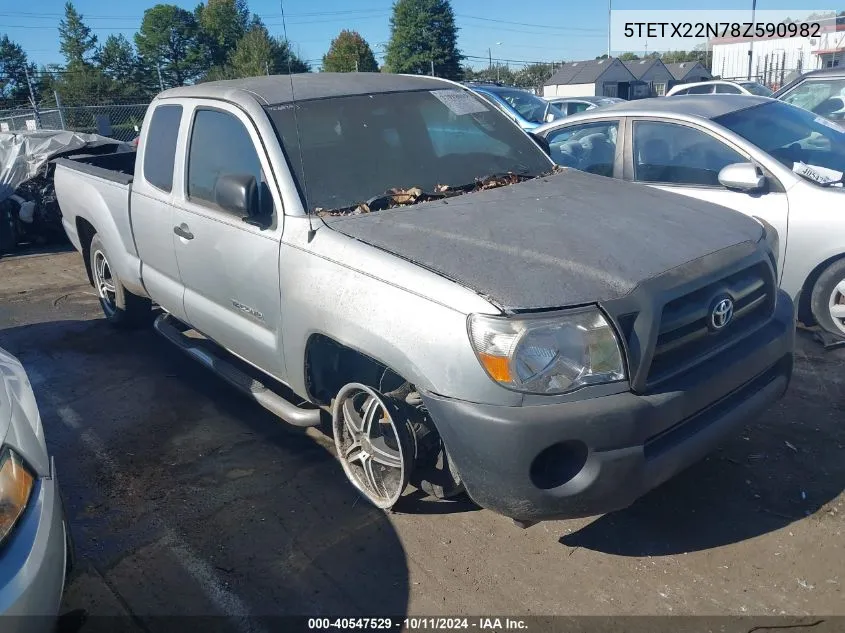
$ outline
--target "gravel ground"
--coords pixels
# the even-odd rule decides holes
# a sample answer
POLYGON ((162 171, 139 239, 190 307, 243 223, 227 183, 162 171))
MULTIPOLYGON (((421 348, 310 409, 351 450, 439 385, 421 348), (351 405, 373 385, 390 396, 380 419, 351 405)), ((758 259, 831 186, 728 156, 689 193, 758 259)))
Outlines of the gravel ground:
POLYGON ((794 380, 785 398, 716 453, 623 511, 589 519, 543 523, 521 531, 506 519, 465 502, 441 503, 414 497, 390 516, 359 501, 332 455, 330 443, 318 433, 291 428, 247 400, 150 331, 120 332, 106 325, 77 253, 57 252, 0 259, 0 345, 18 356, 30 373, 66 503, 79 559, 62 604, 64 630, 93 631, 95 617, 83 623, 82 614, 122 616, 122 628, 158 631, 156 615, 213 614, 221 630, 252 631, 249 615, 322 614, 373 616, 378 614, 473 615, 845 615, 845 518, 845 391, 842 373, 845 350, 824 351, 807 334, 800 334, 794 380))

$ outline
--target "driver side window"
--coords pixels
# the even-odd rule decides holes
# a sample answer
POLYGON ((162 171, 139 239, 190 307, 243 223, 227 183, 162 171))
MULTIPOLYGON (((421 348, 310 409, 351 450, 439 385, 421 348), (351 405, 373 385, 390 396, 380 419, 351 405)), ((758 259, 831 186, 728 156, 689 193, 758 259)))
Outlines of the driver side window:
POLYGON ((633 131, 634 179, 641 182, 720 187, 718 175, 722 168, 730 164, 748 162, 746 158, 714 137, 699 129, 667 122, 635 121, 633 131))
POLYGON ((198 109, 195 114, 188 154, 186 193, 188 198, 193 202, 202 205, 216 207, 215 188, 219 177, 228 174, 245 174, 254 176, 259 192, 259 204, 268 214, 272 212, 272 197, 267 187, 260 161, 251 137, 241 121, 229 113, 212 109, 198 109))
POLYGON ((611 120, 572 125, 551 132, 547 137, 551 151, 551 157, 557 164, 604 176, 612 177, 617 143, 619 120, 611 120))

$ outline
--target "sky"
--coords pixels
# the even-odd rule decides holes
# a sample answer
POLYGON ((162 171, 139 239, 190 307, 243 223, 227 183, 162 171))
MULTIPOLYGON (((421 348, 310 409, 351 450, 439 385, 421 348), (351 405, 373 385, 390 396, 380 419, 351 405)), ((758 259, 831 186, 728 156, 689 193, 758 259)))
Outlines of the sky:
MULTIPOLYGON (((528 62, 591 59, 607 51, 608 1, 615 10, 649 9, 676 10, 690 7, 680 0, 530 0, 524 3, 513 0, 451 0, 459 29, 459 48, 473 67, 487 67, 487 55, 517 68, 528 62)), ((283 36, 280 2, 284 3, 288 38, 302 57, 316 68, 333 38, 343 28, 357 30, 369 42, 381 64, 384 46, 389 41, 392 0, 249 0, 250 10, 261 16, 273 35, 283 36)), ((38 64, 65 63, 59 51, 57 26, 64 12, 64 0, 31 0, 27 2, 0 1, 0 31, 23 46, 31 60, 38 64)), ((75 6, 102 43, 112 33, 122 33, 131 39, 139 27, 144 11, 157 3, 152 0, 75 0, 75 6)), ((708 0, 708 9, 748 10, 750 18, 751 0, 708 0)), ((758 0, 756 9, 790 9, 804 4, 795 0, 758 0)), ((199 0, 168 0, 191 11, 199 0)))

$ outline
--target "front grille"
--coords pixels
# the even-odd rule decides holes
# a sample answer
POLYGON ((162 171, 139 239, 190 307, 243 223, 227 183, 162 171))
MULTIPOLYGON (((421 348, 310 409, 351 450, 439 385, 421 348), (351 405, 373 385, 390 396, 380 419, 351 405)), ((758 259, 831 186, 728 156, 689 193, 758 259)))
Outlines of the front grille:
POLYGON ((686 371, 756 329, 770 318, 774 309, 776 290, 772 271, 766 263, 761 262, 668 302, 662 310, 659 331, 646 382, 650 386, 686 371), (733 302, 733 319, 721 330, 714 330, 710 322, 714 304, 722 297, 729 297, 733 302))

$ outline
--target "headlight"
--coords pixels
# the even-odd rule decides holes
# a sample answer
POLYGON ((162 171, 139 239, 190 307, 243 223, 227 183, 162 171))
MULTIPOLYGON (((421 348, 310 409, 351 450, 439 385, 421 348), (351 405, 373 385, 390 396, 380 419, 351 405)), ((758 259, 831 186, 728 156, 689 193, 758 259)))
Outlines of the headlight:
POLYGON ((626 378, 620 346, 614 330, 601 312, 595 308, 583 308, 546 317, 510 318, 470 315, 469 328, 472 345, 482 365, 493 380, 507 387, 523 392, 546 394, 557 394, 571 391, 585 385, 620 381, 626 378))
POLYGON ((33 487, 34 478, 19 456, 10 449, 7 449, 0 454, 0 544, 4 541, 25 509, 33 487))

